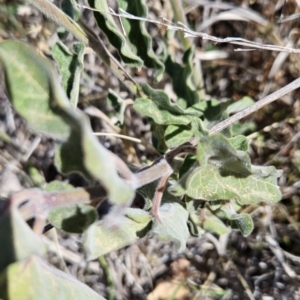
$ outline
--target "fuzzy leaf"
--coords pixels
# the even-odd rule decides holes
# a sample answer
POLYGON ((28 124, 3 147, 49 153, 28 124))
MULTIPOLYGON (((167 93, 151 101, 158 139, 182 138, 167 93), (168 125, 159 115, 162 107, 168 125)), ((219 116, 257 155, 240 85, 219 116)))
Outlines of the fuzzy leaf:
POLYGON ((170 191, 177 196, 185 194, 194 199, 200 199, 208 201, 223 200, 228 200, 233 199, 240 205, 245 205, 258 202, 275 203, 281 199, 280 189, 277 185, 277 178, 281 175, 281 171, 277 171, 274 167, 266 167, 254 166, 250 164, 250 159, 247 153, 242 151, 237 151, 231 146, 230 141, 220 134, 216 135, 203 137, 199 142, 197 153, 197 158, 200 164, 194 166, 194 170, 190 169, 179 181, 178 183, 171 187, 170 191))
POLYGON ((168 111, 168 110, 162 108, 156 105, 152 100, 144 98, 137 98, 133 106, 136 111, 153 119, 157 124, 168 125, 172 124, 181 125, 186 125, 190 123, 190 122, 189 118, 183 115, 177 115, 168 111))
POLYGON ((229 139, 229 141, 231 145, 235 150, 248 151, 248 146, 249 142, 247 138, 246 137, 241 135, 237 135, 229 139))
POLYGON ((125 112, 126 106, 125 101, 114 91, 110 89, 109 88, 109 92, 107 98, 109 102, 110 102, 117 114, 115 115, 118 120, 120 125, 123 125, 124 121, 125 112))
POLYGON ((134 67, 140 68, 143 66, 143 62, 132 50, 130 46, 122 32, 116 24, 113 17, 110 13, 108 5, 106 0, 88 0, 89 5, 94 9, 98 10, 93 12, 96 20, 99 27, 106 35, 112 45, 118 50, 123 62, 129 66, 134 67))
POLYGON ((173 62, 170 56, 167 59, 165 63, 167 74, 172 78, 173 88, 178 97, 184 99, 186 102, 186 107, 189 107, 200 101, 199 97, 194 84, 192 81, 192 76, 194 67, 192 65, 192 61, 193 49, 189 48, 184 54, 183 59, 184 66, 181 66, 180 64, 173 62))
POLYGON ((0 272, 10 264, 22 259, 28 258, 31 254, 41 255, 45 254, 47 249, 45 244, 40 237, 34 234, 32 230, 24 220, 17 209, 12 207, 0 217, 0 238, 1 244, 0 267, 0 272))
POLYGON ((240 214, 236 213, 234 206, 234 201, 232 201, 228 203, 224 203, 221 207, 221 211, 223 211, 228 219, 232 222, 231 223, 232 228, 235 228, 240 230, 243 236, 248 236, 253 230, 254 226, 253 221, 250 215, 245 213, 240 214))
MULTIPOLYGON (((78 204, 74 205, 71 205, 59 207, 51 210, 48 215, 48 219, 52 225, 58 228, 68 232, 77 233, 81 233, 93 223, 98 220, 98 214, 95 208, 89 205, 78 204)), ((51 182, 46 186, 45 191, 50 192, 57 192, 70 190, 74 190, 73 186, 57 180, 51 182)))
POLYGON ((161 153, 165 153, 168 149, 168 147, 165 142, 164 134, 166 126, 164 125, 157 124, 153 122, 152 122, 151 126, 152 138, 152 143, 155 148, 161 153))
MULTIPOLYGON (((145 21, 135 20, 130 19, 126 18, 122 18, 122 23, 129 41, 135 54, 142 58, 146 67, 156 69, 157 71, 156 79, 158 81, 162 78, 164 70, 164 65, 157 57, 154 52, 152 48, 152 37, 148 32, 145 25, 145 21)), ((147 6, 145 0, 134 1, 130 0, 118 0, 119 7, 126 11, 128 13, 137 16, 147 18, 148 12, 147 6)))
POLYGON ((0 44, 0 59, 5 73, 7 90, 11 101, 14 107, 19 114, 26 119, 29 127, 34 130, 47 135, 58 140, 66 140, 70 133, 70 129, 65 120, 56 114, 53 108, 53 94, 49 92, 52 89, 48 71, 46 71, 50 66, 48 61, 39 57, 29 46, 20 42, 19 41, 5 41, 0 44), (38 62, 34 63, 37 58, 38 62), (40 66, 42 62, 44 65, 40 66))
POLYGON ((206 216, 205 219, 202 224, 203 229, 206 231, 215 233, 219 235, 225 234, 230 232, 230 230, 223 222, 223 221, 213 214, 208 212, 206 212, 206 216))
POLYGON ((92 225, 84 232, 84 239, 83 243, 89 260, 91 260, 110 252, 121 248, 132 243, 139 238, 143 237, 147 232, 151 221, 151 217, 149 213, 141 209, 127 208, 124 216, 116 228, 107 228, 103 223, 99 222, 92 225))
POLYGON ((180 252, 184 251, 186 246, 186 242, 189 237, 189 230, 187 225, 188 217, 188 212, 180 204, 175 202, 176 203, 166 203, 161 206, 159 210, 160 217, 161 221, 155 220, 151 231, 152 232, 158 235, 159 238, 165 241, 173 241, 178 251, 180 252))
POLYGON ((252 232, 254 227, 252 218, 247 214, 236 214, 231 220, 233 229, 234 228, 238 228, 241 232, 243 236, 247 236, 252 232))
POLYGON ((256 102, 250 97, 246 96, 241 99, 229 105, 226 110, 228 114, 231 114, 236 113, 244 109, 245 109, 256 102))
POLYGON ((76 0, 62 0, 61 5, 62 10, 71 18, 75 20, 77 22, 80 17, 80 11, 78 8, 76 0))
POLYGON ((241 232, 243 236, 248 237, 246 236, 250 235, 253 230, 254 226, 253 221, 250 215, 248 214, 236 214, 235 216, 231 218, 232 224, 233 222, 233 227, 237 227, 241 232))
POLYGON ((193 136, 193 132, 191 128, 187 126, 186 126, 169 125, 166 130, 165 133, 165 139, 166 143, 169 148, 174 148, 179 146, 189 141, 193 136))
POLYGON ((62 191, 71 190, 75 188, 70 184, 57 180, 53 180, 55 181, 51 181, 49 184, 48 183, 44 189, 45 191, 50 192, 62 191))
POLYGON ((92 224, 98 220, 98 214, 95 208, 88 205, 79 204, 73 205, 58 208, 51 210, 48 216, 49 222, 57 228, 61 229, 67 232, 76 233, 81 233, 85 230, 92 224))
POLYGON ((186 125, 190 123, 190 118, 184 115, 184 111, 180 107, 175 104, 171 103, 171 102, 167 94, 160 90, 155 90, 151 88, 146 83, 142 87, 144 92, 148 98, 137 98, 134 104, 134 109, 143 114, 150 117, 158 124, 163 124, 168 125, 172 124, 177 125, 186 125))
POLYGON ((226 172, 220 172, 220 169, 214 165, 210 164, 208 165, 199 167, 190 174, 185 186, 186 194, 192 198, 210 201, 221 199, 225 200, 234 199, 241 205, 246 205, 254 203, 265 202, 271 204, 280 201, 281 197, 280 189, 277 185, 277 179, 281 174, 273 167, 258 167, 253 170, 252 174, 245 176, 240 176, 236 173, 226 172))
POLYGON ((55 158, 57 165, 61 171, 66 173, 74 171, 80 172, 90 179, 99 180, 108 192, 108 196, 111 201, 115 203, 127 203, 131 202, 134 196, 134 189, 127 184, 119 176, 113 160, 113 154, 101 145, 92 133, 89 120, 81 111, 73 108, 58 81, 58 77, 53 68, 46 59, 42 58, 31 48, 25 44, 17 41, 7 41, 0 44, 0 58, 4 66, 6 78, 6 84, 9 91, 12 104, 37 132, 46 134, 51 137, 58 138, 64 142, 60 147, 55 158))
POLYGON ((56 299, 65 300, 74 299, 83 300, 87 299, 92 300, 106 300, 86 285, 73 277, 49 265, 36 256, 32 256, 24 261, 14 263, 8 267, 5 271, 0 274, 0 298, 14 300, 24 299, 37 300, 51 300, 56 299))
POLYGON ((237 174, 237 176, 247 176, 251 174, 251 164, 249 155, 243 151, 236 151, 229 141, 221 133, 216 135, 203 137, 199 142, 197 150, 197 159, 201 165, 205 165, 209 163, 217 166, 220 168, 220 172, 232 172, 233 174, 237 174))
POLYGON ((73 106, 73 107, 77 107, 79 93, 80 81, 81 72, 83 71, 83 62, 85 45, 81 43, 77 43, 73 44, 73 53, 61 42, 57 42, 52 49, 52 53, 55 60, 57 61, 59 70, 62 77, 62 81, 63 87, 73 106))

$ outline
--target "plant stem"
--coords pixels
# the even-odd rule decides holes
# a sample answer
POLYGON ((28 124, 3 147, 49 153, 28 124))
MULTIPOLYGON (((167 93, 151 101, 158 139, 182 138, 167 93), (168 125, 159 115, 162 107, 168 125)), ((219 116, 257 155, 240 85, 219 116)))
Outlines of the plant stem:
POLYGON ((217 133, 223 130, 232 124, 249 115, 253 113, 261 108, 266 105, 280 98, 286 94, 300 87, 300 78, 298 78, 287 85, 271 94, 260 100, 255 103, 247 108, 219 123, 210 129, 209 132, 212 135, 217 133))
MULTIPOLYGON (((10 199, 10 205, 14 208, 19 208, 20 212, 24 219, 39 218, 44 222, 46 214, 52 209, 69 205, 82 204, 88 204, 97 207, 107 197, 107 193, 103 187, 99 186, 93 186, 95 187, 79 188, 57 192, 47 192, 36 189, 30 189, 22 191, 14 195, 10 199)), ((151 165, 141 169, 136 173, 132 173, 124 166, 119 162, 114 162, 119 165, 119 170, 125 181, 129 184, 134 184, 135 188, 137 189, 156 180, 160 179, 154 198, 153 210, 154 216, 158 217, 159 208, 162 195, 168 179, 173 172, 172 163, 175 156, 187 153, 195 153, 195 145, 185 144, 174 149, 167 153, 166 155, 159 158, 151 165)), ((120 205, 115 208, 114 216, 118 215, 126 209, 126 205, 120 205)), ((42 232, 44 225, 42 226, 38 226, 38 232, 42 232)))

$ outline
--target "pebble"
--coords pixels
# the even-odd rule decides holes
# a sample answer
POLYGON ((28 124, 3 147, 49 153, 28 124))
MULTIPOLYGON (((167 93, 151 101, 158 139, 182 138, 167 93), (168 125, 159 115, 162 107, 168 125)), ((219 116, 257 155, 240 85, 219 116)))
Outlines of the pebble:
POLYGON ((264 262, 259 262, 259 266, 260 268, 265 270, 266 269, 268 268, 267 264, 264 262))

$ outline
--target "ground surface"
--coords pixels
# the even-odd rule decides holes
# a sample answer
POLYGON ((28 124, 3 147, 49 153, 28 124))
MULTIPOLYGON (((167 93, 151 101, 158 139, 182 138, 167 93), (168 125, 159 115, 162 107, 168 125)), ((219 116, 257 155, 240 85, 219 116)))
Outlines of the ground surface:
MULTIPOLYGON (((85 262, 78 235, 71 235, 60 232, 49 231, 46 236, 52 250, 48 255, 49 261, 58 267, 69 272, 108 299, 288 299, 300 299, 300 201, 299 196, 300 176, 300 106, 298 90, 259 111, 246 120, 254 123, 247 134, 251 134, 250 153, 254 164, 274 165, 284 171, 279 183, 282 189, 283 201, 271 207, 266 205, 248 207, 244 209, 254 217, 255 231, 245 239, 238 231, 226 236, 219 237, 203 232, 199 238, 191 238, 184 253, 177 253, 172 244, 160 241, 155 238, 143 239, 128 247, 109 254, 97 261, 85 262), (57 240, 62 247, 57 250, 57 240)), ((202 61, 206 93, 218 99, 239 99, 247 94, 257 100, 299 77, 300 65, 299 55, 285 55, 264 50, 235 52, 235 46, 227 44, 213 45, 207 41, 194 39, 199 55, 203 55, 203 49, 214 48, 221 51, 225 58, 202 61)), ((231 4, 244 9, 231 11, 231 15, 221 15, 222 9, 220 2, 215 1, 213 6, 199 6, 196 1, 186 1, 187 18, 196 31, 209 19, 213 23, 201 30, 217 37, 239 37, 258 42, 299 48, 299 18, 281 24, 277 23, 278 19, 299 12, 296 2, 258 0, 254 1, 226 1, 231 4), (255 20, 237 21, 232 17, 251 17, 249 8, 255 14, 255 20), (222 19, 214 22, 216 15, 222 19)), ((25 122, 19 118, 11 108, 2 88, 0 94, 0 146, 1 196, 6 196, 25 187, 36 185, 35 172, 47 181, 63 178, 55 170, 53 163, 53 142, 44 138, 33 135, 26 127, 25 122), (8 144, 4 133, 13 139, 8 144)), ((27 41, 45 54, 50 54, 50 48, 55 40, 53 36, 56 26, 43 17, 37 10, 18 1, 2 1, 0 3, 0 39, 16 38, 27 41)), ((143 146, 109 137, 100 137, 101 142, 112 151, 119 154, 127 163, 139 166, 156 158, 158 153, 150 145, 151 135, 149 122, 128 108, 124 133, 142 139, 143 146)), ((105 101, 108 88, 123 92, 124 99, 129 96, 122 86, 94 55, 88 55, 85 64, 85 73, 79 106, 83 109, 92 106, 97 107, 115 121, 111 109, 105 101)), ((170 18, 170 8, 166 1, 149 1, 152 18, 162 14, 170 18)), ((102 118, 91 118, 94 130, 107 132, 110 128, 102 118)), ((142 71, 134 75, 139 82, 149 82, 148 73, 142 71)), ((181 44, 174 38, 171 48, 180 55, 181 44)), ((150 32, 154 36, 165 29, 149 25, 150 32)), ((94 24, 88 11, 84 11, 84 18, 92 28, 94 24)), ((168 90, 168 77, 156 86, 168 90)), ((77 178, 69 178, 73 184, 80 186, 82 182, 77 178)))

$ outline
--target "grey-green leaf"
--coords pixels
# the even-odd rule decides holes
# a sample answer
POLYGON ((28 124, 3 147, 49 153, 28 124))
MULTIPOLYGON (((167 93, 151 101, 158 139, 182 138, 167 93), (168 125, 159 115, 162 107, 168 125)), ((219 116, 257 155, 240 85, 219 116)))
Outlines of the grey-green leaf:
POLYGON ((226 110, 228 114, 231 114, 236 113, 244 109, 245 109, 254 103, 254 100, 250 97, 246 96, 241 99, 229 105, 226 110))
MULTIPOLYGON (((129 19, 127 18, 121 18, 124 29, 134 52, 140 57, 142 58, 146 67, 156 69, 157 71, 156 79, 158 81, 162 78, 164 70, 164 65, 158 58, 155 54, 152 48, 152 37, 148 32, 145 25, 145 21, 129 19)), ((140 17, 147 18, 148 12, 147 6, 145 0, 134 1, 130 0, 118 0, 119 7, 128 13, 132 15, 140 17)))
POLYGON ((141 209, 127 208, 125 212, 125 216, 120 220, 120 222, 116 228, 107 228, 103 223, 99 222, 92 225, 84 232, 84 239, 83 243, 89 260, 94 259, 111 251, 119 249, 127 245, 132 244, 136 240, 144 236, 149 230, 148 226, 149 226, 151 221, 151 217, 149 213, 141 209))
POLYGON ((186 246, 187 239, 189 238, 189 230, 187 225, 188 217, 188 213, 179 203, 173 202, 175 203, 166 203, 161 206, 159 210, 160 220, 155 220, 151 231, 152 232, 158 235, 159 238, 165 241, 173 241, 175 245, 177 250, 181 252, 185 250, 186 246))
POLYGON ((193 48, 188 48, 184 54, 183 59, 184 66, 181 65, 172 61, 170 55, 165 62, 166 70, 170 77, 172 78, 173 88, 178 97, 184 99, 186 102, 186 107, 189 107, 199 102, 199 97, 192 79, 193 69, 192 62, 193 48))
POLYGON ((237 227, 241 232, 243 236, 248 237, 246 236, 250 235, 253 230, 254 226, 253 221, 250 215, 248 214, 237 214, 231 218, 232 224, 233 222, 233 227, 237 227))
POLYGON ((66 140, 70 133, 70 129, 65 120, 64 120, 54 112, 54 103, 53 98, 56 96, 49 92, 52 90, 51 81, 49 81, 50 65, 47 60, 39 58, 35 52, 30 47, 23 43, 16 41, 5 41, 0 44, 0 58, 5 74, 6 85, 9 95, 10 100, 18 113, 27 120, 29 127, 35 131, 46 134, 55 139, 63 141, 66 140))
POLYGON ((93 12, 98 25, 101 30, 105 33, 109 40, 112 45, 118 50, 120 55, 122 59, 128 66, 140 68, 143 66, 143 60, 133 52, 122 31, 117 25, 114 19, 110 13, 108 5, 106 0, 88 0, 89 5, 94 9, 98 10, 93 12))
POLYGON ((110 103, 113 107, 116 112, 116 116, 121 126, 122 124, 123 126, 125 113, 126 106, 126 102, 114 91, 110 89, 109 88, 109 92, 107 98, 110 103))
POLYGON ((221 199, 225 200, 234 199, 241 205, 246 205, 254 203, 265 202, 271 204, 280 201, 281 197, 281 193, 277 183, 277 179, 281 174, 273 167, 261 167, 253 170, 251 175, 243 176, 245 175, 239 176, 237 174, 223 173, 220 170, 216 165, 209 164, 209 165, 199 167, 190 174, 185 186, 186 194, 192 198, 210 201, 221 199))
POLYGON ((58 228, 63 230, 67 232, 76 233, 81 233, 85 230, 92 224, 98 220, 98 214, 95 208, 88 205, 79 204, 75 205, 72 205, 64 207, 57 208, 50 211, 48 218, 51 224, 58 228))
POLYGON ((64 142, 56 155, 56 162, 62 171, 66 173, 74 171, 80 172, 90 179, 92 178, 100 181, 108 192, 110 200, 115 203, 130 203, 134 196, 134 188, 127 184, 119 175, 114 162, 114 155, 101 145, 92 133, 89 120, 81 111, 73 108, 58 81, 58 77, 54 70, 53 66, 45 59, 41 57, 31 48, 25 44, 17 41, 7 41, 0 44, 0 58, 4 67, 6 78, 6 84, 10 94, 10 99, 13 105, 18 111, 29 123, 36 132, 43 133, 60 140, 64 142))
POLYGON ((238 177, 239 176, 247 176, 251 174, 251 164, 249 156, 246 152, 242 151, 236 151, 234 147, 231 145, 229 140, 221 134, 217 134, 212 136, 205 136, 200 139, 197 150, 197 159, 201 165, 205 165, 209 163, 218 166, 221 172, 231 172, 232 174, 236 173, 238 177))
POLYGON ((226 216, 231 222, 231 224, 232 228, 239 229, 244 236, 248 236, 253 230, 254 226, 253 221, 250 215, 245 213, 240 214, 236 213, 236 209, 240 209, 237 207, 235 208, 236 204, 234 200, 229 202, 225 203, 221 206, 220 211, 224 212, 226 216))
POLYGON ((155 90, 145 84, 142 87, 144 92, 148 98, 137 98, 134 104, 134 109, 143 114, 147 116, 152 118, 157 124, 168 125, 174 124, 175 125, 186 125, 191 122, 191 118, 184 115, 184 111, 177 105, 172 103, 166 93, 160 90, 155 90))
POLYGON ((215 233, 219 235, 225 234, 230 232, 230 230, 223 222, 223 221, 213 214, 207 211, 205 217, 205 219, 202 224, 203 229, 209 232, 211 232, 215 233))
POLYGON ((27 259, 10 265, 5 271, 0 274, 0 298, 14 300, 26 299, 35 300, 51 300, 55 299, 66 300, 72 299, 83 300, 106 300, 86 285, 75 278, 49 265, 36 256, 32 256, 27 259))
POLYGON ((229 139, 229 141, 232 147, 236 150, 244 151, 248 151, 248 146, 249 142, 247 138, 245 136, 241 135, 237 135, 229 139))
POLYGON ((58 68, 62 77, 62 83, 65 91, 71 102, 73 107, 77 107, 79 93, 80 81, 81 72, 83 71, 83 62, 85 46, 81 43, 77 43, 73 44, 73 51, 70 51, 63 43, 59 41, 53 46, 52 50, 52 54, 54 58, 58 64, 58 68))
POLYGON ((0 217, 0 238, 1 244, 0 267, 0 271, 7 267, 8 265, 17 261, 25 259, 32 255, 32 254, 41 255, 45 254, 47 249, 45 244, 40 237, 34 234, 32 230, 24 220, 17 209, 12 207, 0 217))
POLYGON ((191 127, 187 126, 186 126, 169 125, 166 130, 165 133, 165 141, 168 147, 170 148, 174 148, 179 146, 189 141, 193 136, 193 131, 191 127))
POLYGON ((78 8, 76 0, 62 0, 61 7, 62 9, 68 16, 76 21, 80 18, 80 10, 78 8))

